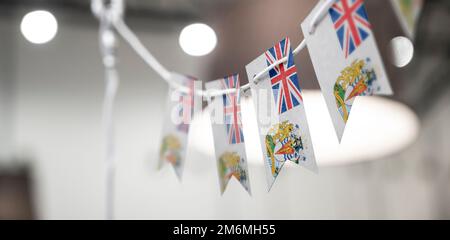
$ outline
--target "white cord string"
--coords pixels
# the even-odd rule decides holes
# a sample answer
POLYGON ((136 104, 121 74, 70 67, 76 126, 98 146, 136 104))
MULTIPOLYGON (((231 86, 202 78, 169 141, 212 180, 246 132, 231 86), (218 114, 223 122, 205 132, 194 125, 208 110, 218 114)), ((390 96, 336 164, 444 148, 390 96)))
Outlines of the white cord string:
POLYGON ((127 42, 144 61, 153 69, 166 81, 173 87, 178 87, 175 82, 171 81, 171 74, 153 55, 142 43, 134 33, 130 29, 125 23, 123 19, 119 19, 119 20, 113 23, 116 30, 127 42))
POLYGON ((114 219, 115 191, 115 149, 114 130, 113 111, 114 107, 114 102, 119 84, 119 80, 117 72, 115 68, 108 68, 108 66, 105 70, 106 77, 105 78, 105 94, 103 106, 103 117, 104 127, 106 142, 105 147, 106 181, 105 180, 106 188, 106 219, 110 220, 114 219))
POLYGON ((113 113, 114 109, 114 105, 119 83, 119 79, 116 67, 116 59, 115 55, 116 45, 116 38, 113 29, 112 22, 122 17, 123 10, 122 0, 111 2, 109 8, 106 8, 102 0, 93 0, 91 3, 91 7, 94 15, 98 17, 100 21, 99 38, 99 43, 102 56, 102 60, 105 70, 105 89, 103 105, 102 117, 104 129, 105 145, 105 185, 106 219, 110 220, 114 219, 115 191, 115 152, 114 129, 113 113))
MULTIPOLYGON (((114 26, 117 31, 140 57, 166 81, 172 88, 185 93, 189 92, 188 88, 172 80, 172 73, 165 68, 142 43, 139 39, 123 20, 123 0, 112 1, 112 7, 110 8, 114 26)), ((335 2, 335 0, 326 0, 324 3, 316 13, 311 22, 310 29, 310 33, 313 34, 317 26, 326 15, 329 9, 335 2)), ((207 91, 201 90, 195 93, 201 96, 208 97, 219 96, 225 94, 232 93, 238 90, 247 91, 251 86, 250 82, 240 87, 240 89, 231 89, 207 91)), ((287 61, 287 57, 285 57, 275 62, 254 76, 254 77, 251 81, 257 83, 259 79, 274 67, 287 61)), ((92 7, 94 14, 99 18, 105 10, 102 0, 92 0, 92 7)), ((296 55, 307 46, 305 39, 293 50, 293 54, 296 55)))
POLYGON ((125 8, 123 0, 91 0, 91 10, 96 18, 100 20, 101 19, 105 17, 109 18, 109 20, 113 21, 113 22, 123 17, 125 8))
MULTIPOLYGON (((172 88, 185 93, 189 92, 188 88, 172 80, 170 71, 165 68, 142 43, 130 28, 125 23, 122 18, 120 18, 113 22, 114 26, 117 31, 141 58, 165 80, 172 88)), ((237 89, 213 90, 206 91, 202 90, 195 92, 199 95, 205 97, 213 97, 236 92, 240 90, 245 92, 250 88, 251 84, 250 82, 237 89)), ((313 18, 311 22, 310 32, 313 33, 320 22, 326 15, 330 7, 334 4, 335 0, 327 0, 313 18)), ((287 57, 285 57, 275 62, 254 76, 252 80, 256 84, 260 78, 276 66, 287 61, 287 57)), ((293 51, 293 54, 296 55, 307 46, 305 38, 293 51)))
MULTIPOLYGON (((156 59, 142 43, 134 33, 133 33, 122 19, 120 19, 114 23, 114 25, 117 31, 140 57, 163 78, 170 86, 179 91, 187 93, 189 90, 188 88, 180 84, 173 81, 171 77, 171 73, 160 64, 156 59)), ((224 90, 197 91, 196 94, 207 97, 222 96, 220 95, 226 94, 233 93, 237 91, 237 89, 226 89, 224 90)), ((277 61, 266 68, 256 75, 253 80, 254 81, 258 80, 264 74, 274 67, 286 61, 288 57, 286 57, 277 61)), ((295 48, 293 52, 294 55, 298 54, 301 50, 305 48, 306 44, 306 40, 303 40, 298 47, 295 48)), ((250 83, 247 83, 239 89, 245 91, 250 87, 250 83)))
POLYGON ((326 15, 328 12, 328 11, 333 5, 336 1, 337 0, 326 0, 320 8, 316 13, 312 19, 309 29, 309 33, 312 34, 314 33, 318 25, 326 15))

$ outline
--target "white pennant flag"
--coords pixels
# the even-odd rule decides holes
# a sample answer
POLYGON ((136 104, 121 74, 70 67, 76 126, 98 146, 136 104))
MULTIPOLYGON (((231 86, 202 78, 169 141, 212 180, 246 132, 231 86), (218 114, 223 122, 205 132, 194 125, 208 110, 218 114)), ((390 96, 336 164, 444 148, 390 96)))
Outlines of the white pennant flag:
POLYGON ((210 102, 212 127, 213 132, 215 149, 221 193, 223 194, 229 182, 232 177, 239 181, 246 191, 251 194, 249 179, 247 159, 245 148, 242 122, 241 119, 240 94, 239 88, 240 84, 239 79, 239 75, 235 74, 218 80, 209 82, 205 84, 206 90, 212 90, 236 89, 236 92, 224 94, 216 97, 210 102))
POLYGON ((183 92, 179 90, 170 88, 168 93, 167 106, 165 114, 164 121, 158 168, 160 169, 166 162, 172 165, 178 178, 181 180, 187 146, 190 125, 195 113, 201 110, 202 99, 196 96, 195 92, 201 89, 202 85, 202 81, 196 81, 194 78, 178 74, 172 73, 172 80, 182 86, 187 88, 189 92, 183 92))
POLYGON ((304 166, 313 171, 317 171, 314 153, 308 125, 296 66, 295 66, 289 38, 286 38, 257 58, 252 62, 246 66, 247 73, 249 79, 253 79, 260 72, 281 59, 288 57, 286 61, 275 66, 268 72, 263 75, 255 82, 250 80, 252 96, 255 106, 260 134, 260 140, 263 152, 269 191, 285 163, 288 161, 304 166))
POLYGON ((354 101, 357 96, 378 94, 391 95, 392 91, 381 57, 379 53, 364 4, 363 0, 336 0, 333 6, 327 11, 325 16, 318 24, 315 30, 311 27, 313 21, 327 0, 321 0, 302 24, 302 28, 311 58, 322 92, 324 96, 339 140, 341 140, 354 101))
POLYGON ((390 0, 393 6, 397 16, 398 17, 402 27, 409 38, 414 39, 416 34, 416 27, 424 4, 424 0, 390 0))

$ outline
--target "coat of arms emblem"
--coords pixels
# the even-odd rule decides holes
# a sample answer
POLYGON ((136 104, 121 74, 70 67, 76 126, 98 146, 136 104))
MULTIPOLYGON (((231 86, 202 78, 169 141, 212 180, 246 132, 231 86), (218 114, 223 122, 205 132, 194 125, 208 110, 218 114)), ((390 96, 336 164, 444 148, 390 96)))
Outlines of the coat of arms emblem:
POLYGON ((372 95, 375 90, 375 84, 377 78, 374 69, 369 67, 370 59, 366 60, 356 60, 348 67, 341 71, 341 75, 338 77, 336 82, 334 86, 334 93, 336 101, 337 107, 345 123, 347 122, 353 102, 356 96, 372 95))
POLYGON ((288 121, 284 121, 284 122, 274 125, 268 132, 265 138, 265 142, 267 155, 267 160, 271 169, 273 177, 276 177, 286 161, 291 161, 298 164, 301 161, 305 161, 306 159, 302 152, 304 148, 301 136, 301 131, 299 125, 291 123, 288 121))
POLYGON ((181 143, 179 139, 174 135, 167 135, 167 136, 163 138, 163 140, 160 151, 160 158, 172 164, 176 167, 180 166, 181 164, 181 143))

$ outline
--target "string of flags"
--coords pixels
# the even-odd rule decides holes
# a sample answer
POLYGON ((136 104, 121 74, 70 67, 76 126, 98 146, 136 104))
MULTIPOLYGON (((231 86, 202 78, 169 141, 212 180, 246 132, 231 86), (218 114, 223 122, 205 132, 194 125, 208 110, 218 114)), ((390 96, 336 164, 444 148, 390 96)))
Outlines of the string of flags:
MULTIPOLYGON (((240 103, 243 94, 250 90, 256 111, 261 146, 263 154, 268 186, 270 190, 286 162, 293 162, 314 172, 318 171, 302 95, 300 67, 296 66, 293 56, 306 46, 308 50, 322 91, 339 140, 341 140, 355 98, 360 96, 393 94, 375 39, 363 0, 320 0, 316 6, 300 25, 306 39, 292 51, 290 39, 286 37, 266 51, 246 66, 249 83, 240 87, 240 74, 232 74, 221 79, 205 83, 205 91, 202 86, 203 82, 191 77, 167 71, 145 47, 120 18, 111 22, 117 31, 138 53, 144 60, 170 84, 159 156, 159 168, 168 163, 172 165, 178 178, 181 180, 186 155, 190 125, 194 115, 202 110, 203 99, 207 101, 211 120, 220 190, 223 195, 231 178, 235 178, 250 195, 251 190, 240 103)), ((403 5, 407 0, 391 0, 403 5)), ((408 35, 415 31, 409 29, 408 35)))

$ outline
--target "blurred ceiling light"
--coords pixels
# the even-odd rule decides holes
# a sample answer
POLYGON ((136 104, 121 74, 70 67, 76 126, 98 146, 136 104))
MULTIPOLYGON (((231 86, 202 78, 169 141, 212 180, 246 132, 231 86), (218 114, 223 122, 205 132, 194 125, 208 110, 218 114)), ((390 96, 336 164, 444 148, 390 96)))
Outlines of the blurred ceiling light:
MULTIPOLYGON (((323 97, 320 91, 304 91, 304 98, 308 121, 318 166, 337 166, 371 160, 381 159, 404 149, 417 139, 420 126, 418 118, 408 107, 401 103, 381 97, 359 97, 354 103, 351 116, 347 125, 341 144, 339 144, 323 97)), ((253 103, 251 97, 242 101, 242 110, 246 150, 249 162, 255 164, 263 164, 263 157, 261 148, 253 103)), ((193 128, 191 132, 193 141, 191 143, 198 151, 213 158, 214 153, 212 132, 209 119, 209 115, 206 111, 194 120, 193 128)))
POLYGON ((21 24, 21 31, 24 37, 30 42, 36 44, 41 44, 46 43, 53 39, 57 32, 58 28, 58 24, 56 19, 51 12, 40 10, 36 10, 38 11, 33 11, 26 14, 23 18, 21 24))
POLYGON ((400 68, 404 67, 409 64, 413 57, 414 53, 414 47, 412 43, 408 38, 401 36, 392 39, 390 43, 391 52, 391 56, 392 62, 396 67, 400 68))
POLYGON ((179 38, 179 43, 184 52, 192 56, 203 56, 208 54, 213 51, 217 43, 217 39, 215 31, 207 25, 202 23, 194 23, 196 24, 191 24, 185 27, 181 32, 179 38))

